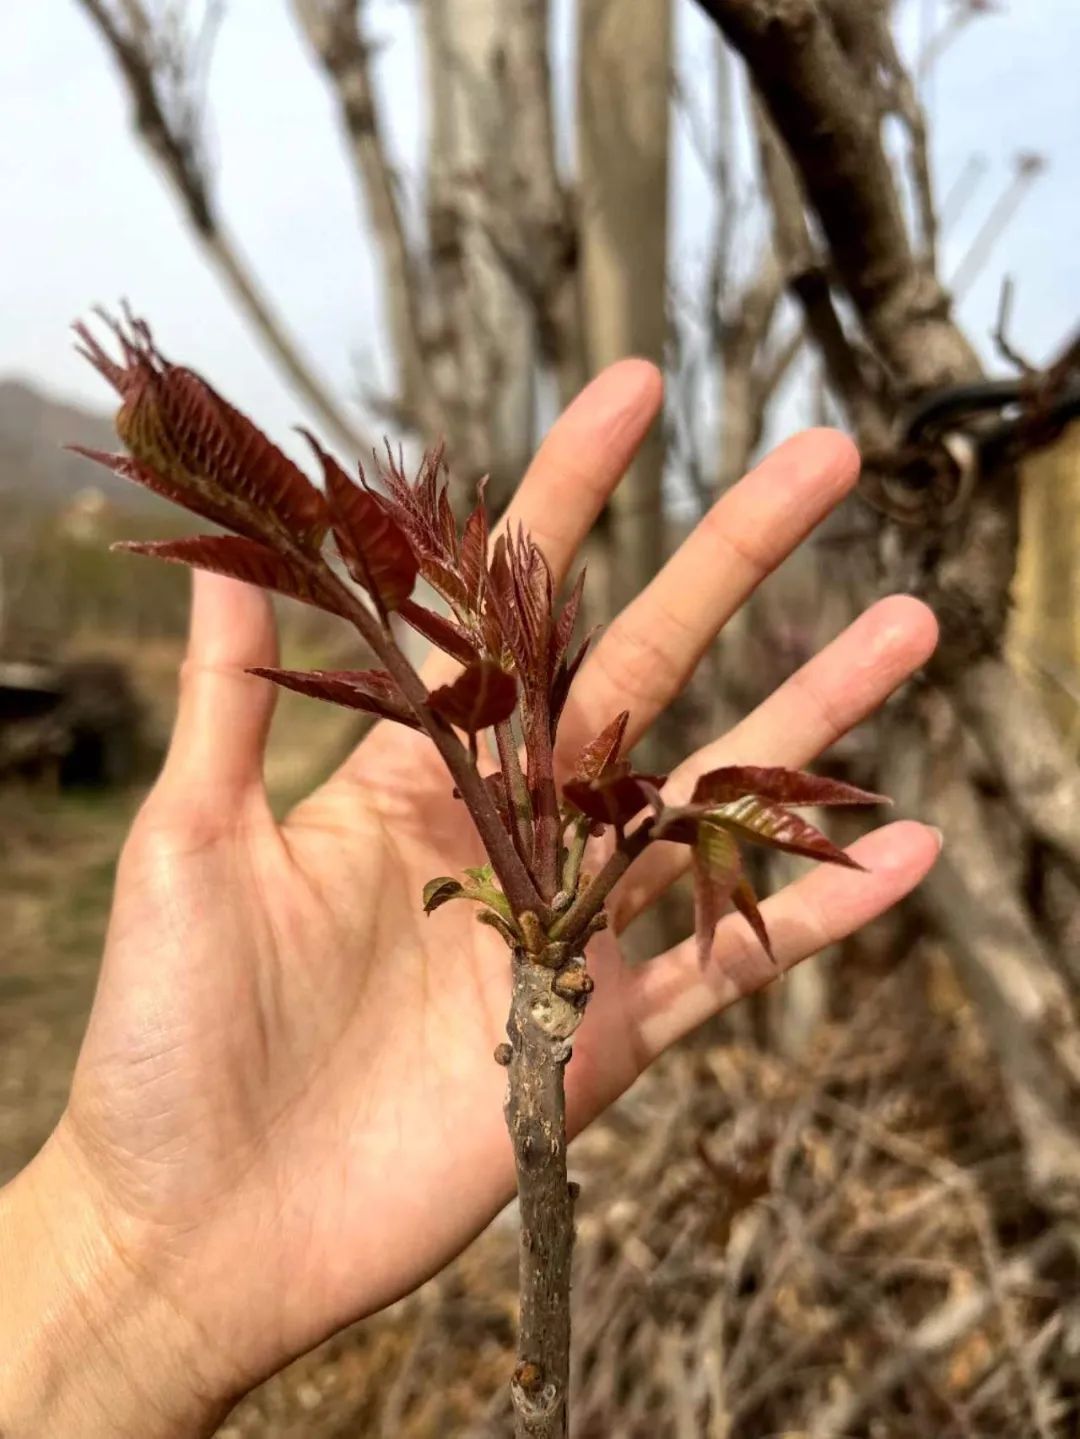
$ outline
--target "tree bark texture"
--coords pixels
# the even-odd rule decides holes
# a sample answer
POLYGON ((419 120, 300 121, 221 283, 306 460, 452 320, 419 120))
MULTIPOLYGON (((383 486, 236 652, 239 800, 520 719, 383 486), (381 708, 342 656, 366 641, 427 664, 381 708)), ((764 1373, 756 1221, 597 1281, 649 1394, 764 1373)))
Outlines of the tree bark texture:
POLYGON ((564 1439, 568 1432, 571 1266, 574 1235, 573 1197, 568 1183, 564 1069, 570 1058, 572 1037, 581 1021, 589 986, 582 957, 574 957, 556 972, 522 951, 514 951, 511 1007, 507 1027, 510 1043, 495 1056, 508 1064, 507 1124, 514 1150, 520 1213, 519 1266, 520 1313, 517 1362, 511 1387, 517 1439, 564 1439))
MULTIPOLYGON (((580 213, 585 346, 590 374, 624 356, 638 355, 663 365, 666 336, 666 317, 669 90, 671 51, 671 0, 638 0, 630 7, 617 0, 582 0, 579 13, 579 111, 580 213)), ((609 613, 615 613, 655 575, 665 552, 661 486, 665 441, 659 424, 650 432, 610 503, 610 545, 618 560, 610 569, 609 613)))
POLYGON ((428 191, 429 265, 442 334, 432 353, 432 379, 443 397, 453 463, 466 473, 490 475, 489 499, 495 511, 502 508, 521 476, 532 452, 537 338, 533 311, 520 292, 510 259, 515 242, 499 223, 515 196, 516 151, 510 86, 504 63, 508 34, 517 18, 498 0, 427 0, 424 10, 430 104, 428 191))

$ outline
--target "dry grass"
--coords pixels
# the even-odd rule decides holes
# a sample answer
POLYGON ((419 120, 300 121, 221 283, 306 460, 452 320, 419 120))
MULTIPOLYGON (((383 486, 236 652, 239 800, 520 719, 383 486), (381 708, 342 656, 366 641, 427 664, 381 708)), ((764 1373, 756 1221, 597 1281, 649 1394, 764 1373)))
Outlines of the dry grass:
MULTIPOLYGON (((1063 1439, 1077 1432, 1080 1338, 1075 1237, 1032 1204, 1026 1193, 1018 1135, 945 955, 917 941, 898 964, 885 952, 885 931, 831 962, 827 1021, 797 1061, 780 1059, 753 1038, 771 1031, 768 1003, 668 1058, 572 1150, 572 1165, 583 1183, 576 1281, 576 1439, 990 1439, 1063 1439)), ((340 1335, 247 1398, 221 1430, 222 1439, 442 1439, 453 1434, 488 1439, 510 1433, 503 1388, 514 1338, 514 1229, 505 1216, 446 1273, 390 1312, 340 1335)), ((0 982, 0 1172, 9 1174, 32 1154, 59 1113, 93 988, 115 857, 139 795, 70 799, 4 794, 0 931, 6 938, 0 982)), ((290 697, 282 707, 269 769, 277 792, 295 794, 345 745, 349 717, 290 697)), ((145 650, 143 683, 158 694, 157 723, 166 726, 176 648, 145 650)))

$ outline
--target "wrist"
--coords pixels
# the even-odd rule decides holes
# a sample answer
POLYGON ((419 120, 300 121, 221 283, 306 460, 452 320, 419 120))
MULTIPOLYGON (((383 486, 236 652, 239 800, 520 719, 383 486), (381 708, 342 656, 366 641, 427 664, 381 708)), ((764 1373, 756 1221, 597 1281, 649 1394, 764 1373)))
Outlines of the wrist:
POLYGON ((136 1439, 176 1439, 211 1434, 226 1412, 232 1399, 206 1378, 207 1344, 155 1281, 149 1245, 126 1243, 59 1132, 26 1169, 0 1193, 0 1436, 21 1439, 48 1434, 51 1439, 136 1439))

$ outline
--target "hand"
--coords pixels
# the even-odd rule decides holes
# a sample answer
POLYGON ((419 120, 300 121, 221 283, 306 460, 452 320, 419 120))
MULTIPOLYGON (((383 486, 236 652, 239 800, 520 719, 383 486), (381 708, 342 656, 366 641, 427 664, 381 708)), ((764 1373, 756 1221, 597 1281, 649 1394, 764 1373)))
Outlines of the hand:
MULTIPOLYGON (((419 893, 428 878, 483 861, 478 844, 433 746, 422 735, 380 724, 338 772, 279 825, 268 806, 261 769, 275 690, 244 670, 276 663, 273 618, 265 596, 233 582, 198 574, 176 729, 167 763, 123 850, 100 985, 63 1120, 43 1152, 7 1195, 8 1214, 29 1214, 55 1255, 72 1233, 85 1261, 52 1307, 96 1315, 111 1388, 109 1427, 94 1429, 86 1396, 79 1434, 186 1433, 213 1422, 230 1399, 333 1331, 408 1292, 459 1252, 513 1194, 513 1164, 501 1110, 506 1076, 491 1059, 505 1022, 509 990, 506 950, 466 904, 423 917, 419 893), (92 1295, 112 1292, 122 1302, 94 1304, 92 1295), (136 1334, 142 1352, 123 1353, 136 1334)), ((719 501, 652 584, 609 626, 576 683, 559 749, 567 757, 626 706, 632 744, 684 686, 708 643, 753 589, 853 487, 858 461, 849 441, 817 430, 785 444, 719 501)), ((701 972, 689 942, 633 970, 622 965, 617 932, 677 875, 684 850, 659 845, 633 866, 612 897, 613 928, 589 947, 596 987, 566 1075, 572 1129, 586 1125, 676 1039, 773 976, 741 918, 721 924, 712 968, 701 972)), ((870 712, 931 653, 937 631, 931 614, 912 598, 881 601, 726 736, 688 760, 671 784, 687 792, 695 772, 732 762, 803 766, 870 712)), ((651 365, 628 360, 604 372, 566 412, 545 440, 512 505, 561 578, 660 406, 661 380, 651 365)), ((933 864, 939 842, 921 824, 894 823, 854 847, 868 874, 821 867, 764 905, 780 964, 790 966, 870 920, 907 893, 933 864)))

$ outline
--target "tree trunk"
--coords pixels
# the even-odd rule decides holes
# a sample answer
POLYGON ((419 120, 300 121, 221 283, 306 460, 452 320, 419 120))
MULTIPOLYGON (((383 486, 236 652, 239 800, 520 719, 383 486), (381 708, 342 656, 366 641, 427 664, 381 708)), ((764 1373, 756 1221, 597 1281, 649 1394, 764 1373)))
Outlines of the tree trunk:
POLYGON ((472 476, 491 475, 490 501, 497 510, 513 490, 527 463, 533 446, 536 339, 533 315, 512 274, 504 221, 520 159, 511 143, 514 97, 509 91, 504 60, 509 29, 517 21, 512 8, 496 0, 426 0, 424 11, 430 104, 428 211, 431 273, 442 331, 433 356, 434 380, 444 398, 452 461, 472 476))
MULTIPOLYGON (((580 0, 578 127, 584 328, 589 373, 624 356, 638 355, 663 364, 666 330, 669 83, 671 56, 671 0, 639 0, 629 7, 618 0, 580 0)), ((610 504, 610 549, 617 558, 610 571, 609 606, 613 614, 654 575, 665 553, 661 488, 665 442, 660 425, 654 427, 610 504)))
POLYGON ((1021 482, 1020 548, 1009 629, 1010 658, 1034 681, 1048 712, 1075 754, 1080 753, 1080 567, 1076 564, 1080 546, 1080 425, 1074 425, 1054 448, 1030 459, 1023 467, 1021 482))

